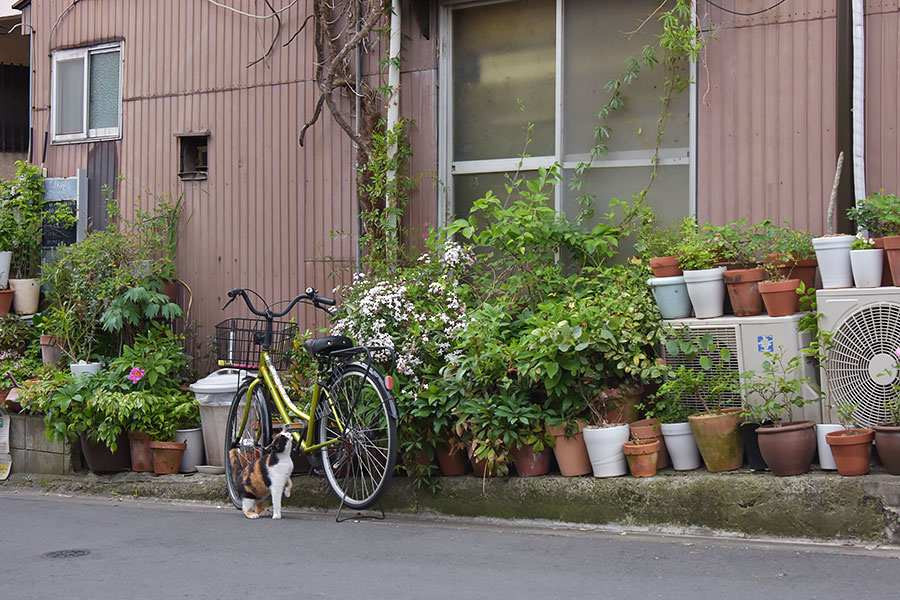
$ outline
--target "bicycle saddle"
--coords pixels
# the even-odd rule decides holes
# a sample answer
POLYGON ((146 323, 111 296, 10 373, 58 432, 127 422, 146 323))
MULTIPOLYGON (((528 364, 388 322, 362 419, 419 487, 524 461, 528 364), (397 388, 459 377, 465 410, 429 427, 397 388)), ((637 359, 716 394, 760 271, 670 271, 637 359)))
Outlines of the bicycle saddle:
POLYGON ((305 349, 309 354, 314 356, 319 355, 327 355, 335 351, 347 349, 354 347, 354 343, 349 337, 343 336, 330 336, 321 338, 307 340, 304 345, 305 349))

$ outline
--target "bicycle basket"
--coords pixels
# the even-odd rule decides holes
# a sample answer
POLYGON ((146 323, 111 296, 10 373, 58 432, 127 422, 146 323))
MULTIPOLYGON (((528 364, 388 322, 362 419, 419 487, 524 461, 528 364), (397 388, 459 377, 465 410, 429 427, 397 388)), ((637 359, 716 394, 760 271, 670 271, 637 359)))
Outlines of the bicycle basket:
MULTIPOLYGON (((261 353, 261 341, 264 335, 266 324, 264 319, 229 318, 216 325, 216 348, 218 360, 223 362, 225 366, 254 370, 258 367, 261 353)), ((277 370, 283 370, 289 367, 293 339, 297 334, 298 328, 295 323, 284 321, 273 321, 273 336, 269 356, 277 370)))

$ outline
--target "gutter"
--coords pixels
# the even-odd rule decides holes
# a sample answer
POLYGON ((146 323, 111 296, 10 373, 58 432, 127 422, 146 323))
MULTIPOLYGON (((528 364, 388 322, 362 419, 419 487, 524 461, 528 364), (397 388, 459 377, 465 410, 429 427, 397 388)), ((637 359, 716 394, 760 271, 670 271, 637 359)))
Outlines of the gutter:
MULTIPOLYGON (((390 34, 388 72, 388 85, 390 89, 390 95, 387 101, 387 112, 386 123, 387 131, 391 132, 400 120, 399 106, 400 96, 400 69, 399 65, 401 45, 401 25, 402 27, 400 0, 392 0, 390 24, 390 34)), ((390 190, 396 186, 397 173, 391 169, 387 173, 388 187, 388 195, 386 202, 386 208, 396 208, 394 201, 390 194, 390 190)), ((391 214, 389 218, 389 227, 391 236, 395 236, 398 228, 397 215, 391 214)), ((392 160, 397 151, 397 146, 394 142, 388 150, 388 156, 392 160)))
POLYGON ((864 0, 852 0, 851 4, 852 48, 852 123, 854 191, 854 198, 857 205, 866 198, 865 147, 865 57, 864 12, 864 0))

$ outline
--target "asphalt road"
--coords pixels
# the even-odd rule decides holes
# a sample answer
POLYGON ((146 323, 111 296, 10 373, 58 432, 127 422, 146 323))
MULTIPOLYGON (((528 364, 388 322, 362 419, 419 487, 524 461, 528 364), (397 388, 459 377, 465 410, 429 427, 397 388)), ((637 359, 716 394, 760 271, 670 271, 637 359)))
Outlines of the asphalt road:
POLYGON ((163 598, 241 598, 420 599, 424 598, 561 599, 573 593, 576 598, 767 599, 779 594, 788 599, 858 597, 893 600, 900 594, 900 549, 755 541, 576 529, 388 516, 386 521, 359 520, 336 524, 332 515, 285 511, 283 520, 246 520, 236 509, 206 505, 172 504, 123 498, 54 497, 35 492, 13 493, 0 488, 0 599, 163 598))

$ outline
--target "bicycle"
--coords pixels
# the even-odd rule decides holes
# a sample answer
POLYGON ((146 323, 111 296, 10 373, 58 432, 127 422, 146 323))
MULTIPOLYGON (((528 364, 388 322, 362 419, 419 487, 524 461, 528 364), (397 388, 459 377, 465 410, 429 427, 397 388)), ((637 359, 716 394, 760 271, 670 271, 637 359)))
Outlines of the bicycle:
POLYGON ((380 373, 373 362, 373 352, 389 355, 392 370, 394 355, 391 348, 357 346, 346 336, 332 336, 307 340, 304 349, 316 360, 316 377, 312 386, 308 408, 303 410, 289 398, 278 371, 288 368, 290 346, 297 327, 290 322, 278 321, 299 303, 309 304, 333 316, 334 299, 322 297, 312 288, 292 299, 270 305, 256 292, 238 288, 228 292, 229 300, 221 309, 227 308, 238 296, 242 297, 251 313, 264 319, 229 319, 215 326, 219 365, 247 370, 232 401, 225 428, 225 474, 229 497, 236 507, 241 507, 235 484, 238 473, 232 472, 229 452, 236 448, 242 468, 259 456, 272 437, 272 418, 276 415, 295 440, 294 450, 309 455, 310 465, 323 473, 332 491, 340 501, 336 521, 345 505, 354 510, 365 510, 377 503, 390 484, 397 456, 397 411, 391 391, 393 379, 380 373), (258 311, 248 295, 248 291, 260 299, 267 308, 258 311), (288 307, 281 311, 272 311, 273 307, 288 302, 288 307), (248 373, 256 361, 256 374, 248 373))

